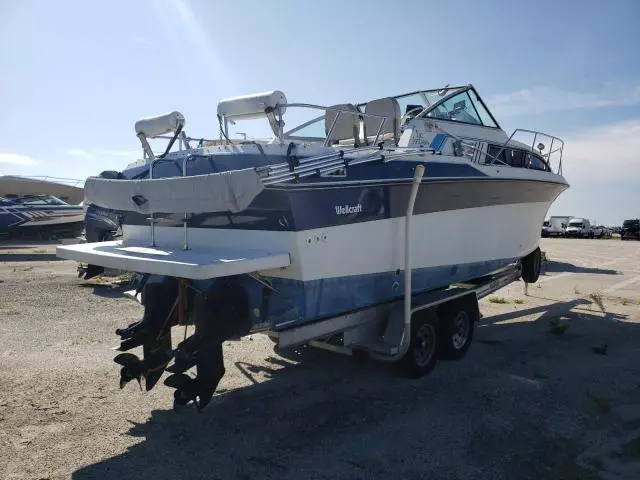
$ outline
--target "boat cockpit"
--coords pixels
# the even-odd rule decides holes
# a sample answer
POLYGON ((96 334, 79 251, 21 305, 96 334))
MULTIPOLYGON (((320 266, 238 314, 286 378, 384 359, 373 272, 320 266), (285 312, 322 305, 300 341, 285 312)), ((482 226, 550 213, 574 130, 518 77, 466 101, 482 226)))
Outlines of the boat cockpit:
POLYGON ((563 141, 554 136, 531 130, 517 129, 509 136, 502 129, 472 85, 418 91, 356 104, 345 103, 327 107, 303 103, 288 103, 283 91, 274 91, 225 99, 219 102, 217 110, 220 132, 219 139, 192 139, 184 133, 185 118, 178 112, 139 120, 134 127, 143 147, 144 157, 147 161, 157 158, 147 141, 152 138, 169 139, 169 145, 160 157, 166 155, 177 140, 180 149, 192 149, 191 142, 198 141, 197 148, 224 145, 261 144, 302 145, 333 149, 370 149, 379 148, 428 150, 436 154, 467 157, 471 162, 550 171, 561 174, 563 141), (273 134, 271 138, 252 138, 230 139, 229 126, 241 122, 266 118, 273 134), (294 127, 285 130, 285 114, 294 127), (545 141, 551 144, 547 150, 545 141))

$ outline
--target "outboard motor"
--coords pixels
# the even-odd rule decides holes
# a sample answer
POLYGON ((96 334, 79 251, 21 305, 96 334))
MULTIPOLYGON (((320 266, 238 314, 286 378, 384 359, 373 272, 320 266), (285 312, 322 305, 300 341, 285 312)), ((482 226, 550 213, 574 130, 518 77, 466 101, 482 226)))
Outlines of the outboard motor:
POLYGON ((144 354, 143 360, 130 353, 119 354, 113 360, 122 366, 120 384, 121 388, 134 378, 139 382, 144 378, 147 392, 153 388, 165 369, 173 374, 164 380, 164 384, 174 389, 174 406, 182 406, 194 401, 199 411, 208 404, 225 372, 222 348, 223 341, 247 334, 251 327, 248 296, 238 277, 226 277, 215 280, 207 290, 199 291, 185 281, 167 277, 160 282, 148 282, 142 290, 145 312, 142 320, 116 332, 122 340, 119 350, 127 350, 142 345, 144 354), (185 325, 187 317, 191 317, 195 326, 195 333, 183 341, 172 351, 171 326, 185 325), (192 377, 184 373, 196 366, 196 376, 192 377), (173 358, 174 363, 168 366, 173 358))
POLYGON ((151 390, 160 378, 173 356, 171 338, 171 327, 177 323, 176 305, 180 298, 178 281, 174 278, 166 277, 160 282, 147 283, 144 288, 144 295, 143 302, 145 309, 142 319, 124 328, 116 330, 116 334, 121 337, 121 343, 117 350, 126 351, 142 345, 143 349, 143 360, 130 353, 123 353, 116 356, 113 360, 122 366, 121 371, 120 388, 124 387, 128 382, 134 379, 140 384, 141 378, 145 378, 145 387, 147 391, 151 390))

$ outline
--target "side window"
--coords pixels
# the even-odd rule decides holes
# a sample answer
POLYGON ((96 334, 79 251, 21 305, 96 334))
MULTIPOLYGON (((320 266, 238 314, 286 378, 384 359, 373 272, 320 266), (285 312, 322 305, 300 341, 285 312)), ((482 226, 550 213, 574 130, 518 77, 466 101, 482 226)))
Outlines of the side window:
POLYGON ((515 149, 505 149, 506 163, 513 167, 520 168, 524 168, 525 164, 525 152, 521 150, 515 149))
POLYGON ((489 144, 487 147, 487 153, 485 157, 485 163, 487 164, 503 162, 503 163, 507 163, 505 157, 505 152, 506 150, 499 146, 489 144), (501 154, 498 156, 499 152, 501 154))
POLYGON ((527 156, 527 168, 545 171, 550 171, 546 163, 543 159, 538 156, 534 154, 528 153, 527 156))

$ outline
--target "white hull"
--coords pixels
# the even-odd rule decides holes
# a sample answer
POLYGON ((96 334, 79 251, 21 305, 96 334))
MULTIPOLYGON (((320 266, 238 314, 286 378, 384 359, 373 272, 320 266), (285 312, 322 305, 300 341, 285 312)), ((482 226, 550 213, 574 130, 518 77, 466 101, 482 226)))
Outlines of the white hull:
MULTIPOLYGON (((295 232, 189 228, 189 244, 192 251, 203 250, 213 251, 218 248, 261 249, 290 253, 291 265, 284 268, 261 272, 269 276, 304 281, 388 272, 404 269, 404 217, 295 232)), ((550 206, 549 202, 539 203, 501 205, 416 215, 413 219, 412 265, 415 269, 522 258, 539 246, 540 226, 550 206)), ((180 253, 183 240, 183 229, 175 227, 156 227, 156 244, 180 253)), ((150 244, 150 227, 124 225, 123 233, 126 240, 139 244, 150 244)), ((97 255, 95 261, 100 261, 97 255)))

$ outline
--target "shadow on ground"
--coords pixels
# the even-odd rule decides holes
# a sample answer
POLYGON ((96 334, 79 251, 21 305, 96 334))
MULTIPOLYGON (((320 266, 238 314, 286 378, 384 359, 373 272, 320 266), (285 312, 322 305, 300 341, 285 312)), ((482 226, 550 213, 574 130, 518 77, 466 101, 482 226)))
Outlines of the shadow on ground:
POLYGON ((128 282, 120 282, 118 283, 80 283, 77 285, 81 288, 93 288, 93 294, 100 297, 111 298, 118 298, 123 297, 125 292, 131 289, 128 282))
POLYGON ((50 261, 64 261, 65 259, 57 257, 55 253, 40 253, 34 252, 32 253, 1 254, 0 255, 0 262, 4 263, 17 262, 27 262, 50 261))
POLYGON ((569 272, 573 273, 596 274, 616 275, 618 272, 612 269, 603 269, 595 267, 587 267, 577 266, 573 264, 567 262, 547 261, 545 271, 551 273, 556 273, 569 272))
POLYGON ((139 440, 124 452, 74 471, 74 480, 135 478, 148 479, 358 478, 479 478, 555 479, 560 478, 598 478, 591 472, 576 465, 574 461, 583 449, 581 435, 559 437, 550 431, 550 414, 571 422, 592 422, 592 414, 583 412, 583 392, 563 386, 565 380, 575 381, 575 365, 593 364, 593 370, 606 368, 605 357, 595 355, 590 346, 606 342, 613 352, 631 344, 633 335, 640 333, 639 325, 623 323, 624 317, 587 311, 588 300, 580 299, 510 312, 483 319, 466 362, 443 362, 428 377, 418 380, 399 379, 381 363, 363 362, 311 348, 302 348, 266 358, 272 368, 239 361, 234 364, 252 385, 220 393, 201 414, 189 405, 178 410, 154 410, 146 423, 133 423, 126 434, 139 440), (557 357, 553 372, 562 388, 549 391, 545 380, 532 374, 534 363, 557 357), (560 316, 571 324, 565 335, 549 334, 547 324, 560 316), (541 314, 536 321, 512 322, 526 314, 541 314), (258 383, 255 374, 269 379, 258 383))
POLYGON ((23 249, 34 248, 29 246, 9 245, 0 245, 0 251, 3 250, 16 250, 23 249))

